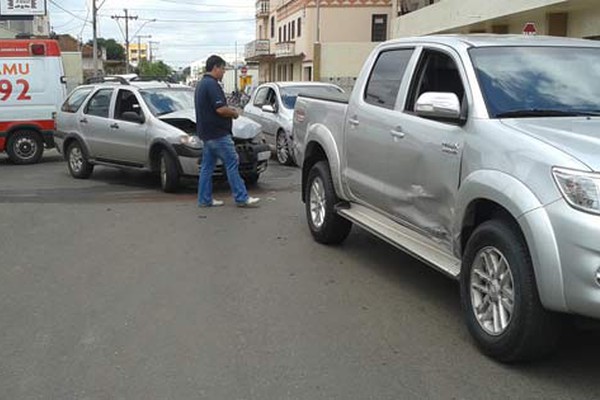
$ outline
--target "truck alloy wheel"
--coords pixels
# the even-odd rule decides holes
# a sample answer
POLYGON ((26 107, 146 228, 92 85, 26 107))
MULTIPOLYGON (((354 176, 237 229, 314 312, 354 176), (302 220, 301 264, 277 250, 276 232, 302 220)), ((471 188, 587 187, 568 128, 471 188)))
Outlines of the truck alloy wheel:
POLYGON ((508 263, 502 253, 496 247, 487 247, 480 250, 475 259, 470 278, 472 312, 474 313, 480 326, 489 334, 493 336, 501 335, 508 327, 511 321, 514 307, 514 286, 512 274, 508 263))
POLYGON ((337 244, 343 242, 351 231, 352 223, 338 215, 335 210, 335 206, 339 201, 335 193, 329 169, 329 164, 325 161, 320 161, 313 166, 309 173, 305 195, 305 206, 308 223, 311 233, 316 241, 323 244, 337 244))
POLYGON ((39 133, 32 131, 19 131, 10 136, 7 147, 7 152, 11 161, 16 164, 33 164, 39 162, 43 153, 43 143, 39 133))
POLYGON ((500 361, 513 362, 539 358, 551 352, 556 346, 560 331, 557 315, 544 309, 539 298, 535 276, 527 245, 516 222, 502 219, 493 219, 485 222, 478 226, 468 240, 463 258, 463 265, 460 278, 462 306, 468 328, 476 343, 484 353, 500 361))

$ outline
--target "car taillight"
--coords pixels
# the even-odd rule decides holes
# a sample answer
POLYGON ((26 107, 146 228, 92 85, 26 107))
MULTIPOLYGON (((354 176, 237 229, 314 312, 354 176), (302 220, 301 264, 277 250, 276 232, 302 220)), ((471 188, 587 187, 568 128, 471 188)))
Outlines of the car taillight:
POLYGON ((43 56, 46 54, 46 50, 45 45, 41 44, 32 44, 31 47, 31 54, 35 56, 43 56))
POLYGON ((57 127, 57 112, 53 112, 52 114, 52 118, 54 123, 54 131, 56 131, 57 127))

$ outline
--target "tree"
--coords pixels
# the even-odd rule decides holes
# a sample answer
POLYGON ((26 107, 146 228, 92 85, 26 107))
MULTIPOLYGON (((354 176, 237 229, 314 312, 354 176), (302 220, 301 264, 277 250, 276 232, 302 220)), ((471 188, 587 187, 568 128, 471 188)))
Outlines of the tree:
POLYGON ((149 62, 142 59, 138 67, 140 76, 159 77, 168 77, 172 75, 173 71, 171 67, 166 64, 162 61, 153 62, 149 62))
MULTIPOLYGON (((106 48, 107 54, 107 60, 114 60, 121 61, 125 60, 125 48, 120 44, 113 39, 98 38, 97 43, 99 48, 102 47, 106 48)), ((91 46, 94 42, 90 40, 87 44, 91 46)))

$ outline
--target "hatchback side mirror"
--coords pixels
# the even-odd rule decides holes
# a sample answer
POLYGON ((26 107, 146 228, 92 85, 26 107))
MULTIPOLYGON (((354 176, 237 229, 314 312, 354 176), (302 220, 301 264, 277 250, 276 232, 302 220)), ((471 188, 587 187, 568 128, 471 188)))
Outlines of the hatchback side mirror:
POLYGON ((415 105, 415 113, 421 117, 448 122, 457 123, 462 125, 466 122, 466 118, 462 115, 460 102, 456 94, 448 92, 426 92, 419 96, 415 105))
POLYGON ((121 118, 122 120, 134 123, 143 124, 145 121, 144 117, 136 112, 129 111, 127 112, 122 113, 121 118))
POLYGON ((275 108, 271 105, 266 105, 262 106, 262 111, 275 114, 276 112, 275 108))

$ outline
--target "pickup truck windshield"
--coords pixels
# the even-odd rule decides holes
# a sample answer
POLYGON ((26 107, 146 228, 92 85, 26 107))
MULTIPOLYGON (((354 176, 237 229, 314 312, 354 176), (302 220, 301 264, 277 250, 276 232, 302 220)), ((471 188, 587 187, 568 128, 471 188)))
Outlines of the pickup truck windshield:
POLYGON ((562 47, 488 47, 471 49, 470 53, 489 113, 491 118, 558 117, 565 116, 600 115, 600 48, 562 47))
POLYGON ((188 109, 194 109, 194 91, 190 89, 159 88, 157 89, 149 89, 141 90, 140 93, 153 115, 158 116, 165 115, 177 111, 188 109))
POLYGON ((344 92, 341 89, 334 86, 300 86, 284 87, 280 89, 281 96, 282 102, 285 108, 290 109, 294 109, 298 94, 301 93, 313 96, 329 96, 342 93, 344 92))

